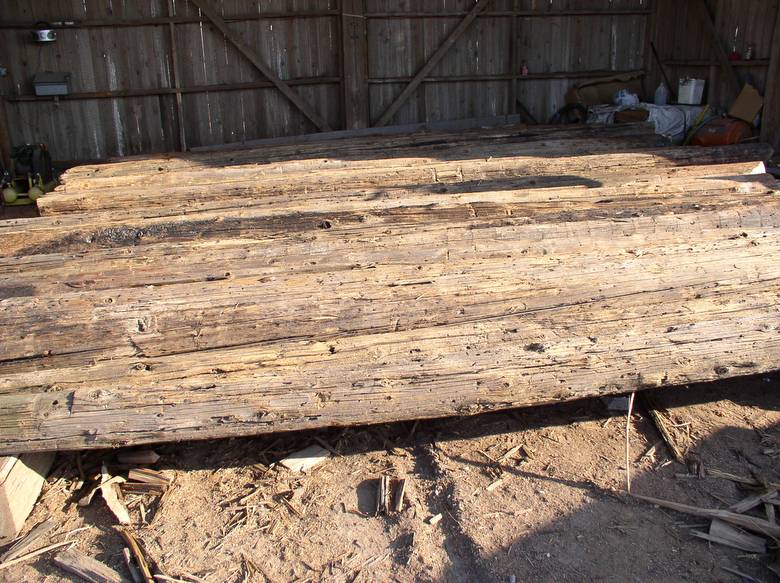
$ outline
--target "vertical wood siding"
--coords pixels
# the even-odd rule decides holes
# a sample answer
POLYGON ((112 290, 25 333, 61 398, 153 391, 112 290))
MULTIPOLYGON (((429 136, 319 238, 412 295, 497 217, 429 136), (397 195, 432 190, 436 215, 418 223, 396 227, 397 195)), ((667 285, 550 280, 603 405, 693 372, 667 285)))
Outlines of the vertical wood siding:
MULTIPOLYGON (((13 143, 46 142, 57 160, 90 160, 177 150, 179 142, 167 0, 5 0, 0 3, 0 65, 9 69, 9 77, 0 81, 6 97, 13 143), (32 75, 38 71, 66 71, 72 74, 72 92, 79 94, 99 92, 102 98, 32 100, 32 75), (58 30, 58 42, 41 46, 30 41, 30 27, 38 20, 76 23, 58 30)), ((665 0, 627 0, 492 0, 389 123, 398 124, 504 115, 518 111, 512 95, 541 122, 563 105, 564 95, 572 84, 606 72, 652 69, 647 88, 655 87, 658 74, 647 53, 652 11, 657 9, 654 39, 664 60, 706 61, 712 57, 705 31, 688 13, 687 3, 665 0), (519 76, 524 62, 531 75, 519 76)), ((316 128, 231 45, 201 17, 198 8, 187 0, 174 0, 175 36, 187 144, 193 147, 315 132, 316 128)), ((210 0, 217 11, 282 79, 286 80, 335 129, 344 127, 342 46, 340 0, 210 0), (304 12, 317 15, 279 17, 304 12)), ((471 8, 474 0, 364 0, 368 76, 366 91, 370 121, 375 122, 471 8)), ((753 42, 757 59, 768 57, 778 0, 709 0, 722 38, 742 51, 753 42)), ((766 66, 762 60, 754 67, 740 67, 740 76, 765 89, 766 66)), ((672 76, 709 76, 710 66, 674 67, 672 76)), ((724 84, 715 78, 711 94, 715 100, 725 100, 724 84)))

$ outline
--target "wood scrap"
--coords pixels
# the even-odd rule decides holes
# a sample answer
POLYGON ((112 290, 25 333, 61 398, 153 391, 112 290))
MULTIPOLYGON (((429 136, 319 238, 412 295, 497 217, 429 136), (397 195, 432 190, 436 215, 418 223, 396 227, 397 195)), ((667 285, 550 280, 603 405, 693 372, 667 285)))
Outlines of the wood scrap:
POLYGON ((309 471, 317 465, 321 463, 330 456, 330 452, 321 446, 317 445, 312 445, 304 449, 289 455, 283 459, 279 461, 280 465, 294 472, 305 473, 309 471))
POLYGON ((31 559, 53 550, 74 544, 73 541, 63 541, 51 544, 36 550, 27 553, 10 560, 0 563, 0 570, 7 568, 31 559))
POLYGON ((0 457, 0 543, 8 542, 17 536, 34 506, 39 496, 46 478, 54 459, 54 453, 33 453, 0 457))
POLYGON ((405 493, 406 487, 406 479, 402 478, 397 481, 397 485, 395 491, 393 507, 394 512, 398 513, 403 510, 405 493))
POLYGON ((390 478, 386 475, 382 475, 377 481, 377 488, 375 510, 375 517, 384 514, 389 514, 390 506, 390 478))
POLYGON ((129 470, 128 475, 128 480, 156 486, 165 489, 170 485, 171 479, 161 472, 150 469, 142 468, 134 468, 129 470))
POLYGON ((777 495, 777 489, 770 489, 772 490, 763 491, 752 494, 740 501, 728 507, 729 512, 744 513, 762 504, 767 500, 777 495))
POLYGON ((120 451, 117 455, 117 461, 122 464, 132 465, 136 464, 141 465, 152 465, 158 462, 161 456, 153 450, 149 449, 143 449, 139 450, 120 451))
POLYGON ((122 576, 119 572, 96 560, 74 549, 70 549, 60 553, 53 558, 54 563, 62 569, 79 577, 85 581, 92 583, 129 583, 129 580, 122 576))
POLYGON ((426 521, 429 525, 435 525, 442 520, 443 516, 443 514, 442 513, 438 513, 427 518, 426 521))
POLYGON ((139 542, 133 533, 124 527, 114 527, 128 546, 133 556, 144 583, 154 583, 154 578, 149 563, 139 542))
POLYGON ((766 538, 750 534, 738 529, 723 521, 715 518, 711 523, 710 528, 708 533, 692 530, 691 533, 695 536, 713 542, 752 553, 764 554, 767 550, 766 538))
POLYGON ((33 547, 50 533, 56 526, 55 521, 51 518, 43 521, 31 529, 29 533, 20 539, 0 556, 0 564, 18 557, 26 552, 33 547))
POLYGON ((131 519, 129 513, 124 501, 124 497, 118 485, 126 481, 123 477, 117 476, 111 476, 104 463, 101 473, 101 482, 99 487, 101 492, 102 497, 109 509, 121 524, 131 524, 131 519))
POLYGON ((685 450, 679 446, 677 442, 679 438, 674 432, 668 419, 668 412, 658 404, 657 396, 649 392, 642 392, 639 396, 644 406, 662 438, 667 446, 675 461, 681 464, 685 464, 685 450))
POLYGON ((135 563, 129 548, 124 547, 122 551, 126 567, 130 573, 133 583, 143 583, 143 579, 135 563))
POLYGON ((631 495, 636 498, 658 506, 697 516, 721 520, 757 533, 775 538, 780 538, 780 526, 773 525, 766 520, 746 515, 723 510, 701 508, 694 506, 632 493, 631 495))

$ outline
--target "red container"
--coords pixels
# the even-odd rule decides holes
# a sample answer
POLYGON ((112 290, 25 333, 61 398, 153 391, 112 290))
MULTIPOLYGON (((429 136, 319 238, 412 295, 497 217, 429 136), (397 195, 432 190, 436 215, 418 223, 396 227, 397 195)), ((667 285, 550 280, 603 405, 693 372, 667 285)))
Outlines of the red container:
POLYGON ((692 145, 707 146, 717 146, 735 144, 741 143, 752 136, 752 127, 746 122, 732 118, 719 118, 709 122, 703 126, 697 131, 692 140, 692 145))

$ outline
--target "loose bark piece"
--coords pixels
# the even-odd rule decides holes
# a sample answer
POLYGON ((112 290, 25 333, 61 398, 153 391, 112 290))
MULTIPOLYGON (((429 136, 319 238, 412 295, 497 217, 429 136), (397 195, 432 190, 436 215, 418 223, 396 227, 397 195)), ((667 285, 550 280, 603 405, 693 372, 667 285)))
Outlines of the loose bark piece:
POLYGON ((104 564, 80 552, 73 549, 69 549, 56 555, 53 560, 55 564, 64 570, 76 575, 82 579, 91 583, 129 583, 129 580, 124 577, 118 572, 104 564))
POLYGON ((330 456, 330 452, 324 448, 318 445, 312 445, 304 449, 294 453, 281 460, 279 464, 292 471, 297 472, 307 472, 330 456))

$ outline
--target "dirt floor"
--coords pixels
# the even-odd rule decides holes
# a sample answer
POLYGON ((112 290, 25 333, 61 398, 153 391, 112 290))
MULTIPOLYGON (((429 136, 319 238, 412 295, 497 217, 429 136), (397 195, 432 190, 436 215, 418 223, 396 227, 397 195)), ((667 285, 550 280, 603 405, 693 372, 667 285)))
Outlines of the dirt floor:
MULTIPOLYGON (((767 583, 778 577, 766 567, 775 557, 753 555, 693 538, 692 530, 706 531, 708 521, 650 505, 626 495, 625 441, 626 415, 598 399, 473 417, 229 440, 157 446, 162 458, 155 466, 174 481, 164 496, 128 497, 134 530, 160 573, 184 581, 428 581, 433 582, 546 581, 740 581, 722 567, 734 568, 767 583), (291 452, 315 443, 318 438, 339 452, 303 476, 272 464, 291 452), (381 475, 407 479, 403 511, 375 516, 377 482, 381 475)), ((713 469, 778 481, 777 454, 780 450, 780 394, 777 375, 656 392, 695 462, 693 471, 713 469)), ((724 508, 748 495, 729 480, 691 475, 688 467, 674 462, 638 398, 631 423, 630 452, 633 492, 711 508, 724 508)), ((61 454, 26 528, 52 516, 60 533, 88 527, 71 535, 77 549, 127 574, 115 520, 98 494, 87 508, 75 504, 84 491, 74 491, 79 475, 74 454, 61 454)), ((54 565, 49 554, 0 572, 6 581, 79 581, 54 565)), ((118 474, 112 452, 83 453, 81 461, 86 476, 97 474, 103 460, 118 474)))

